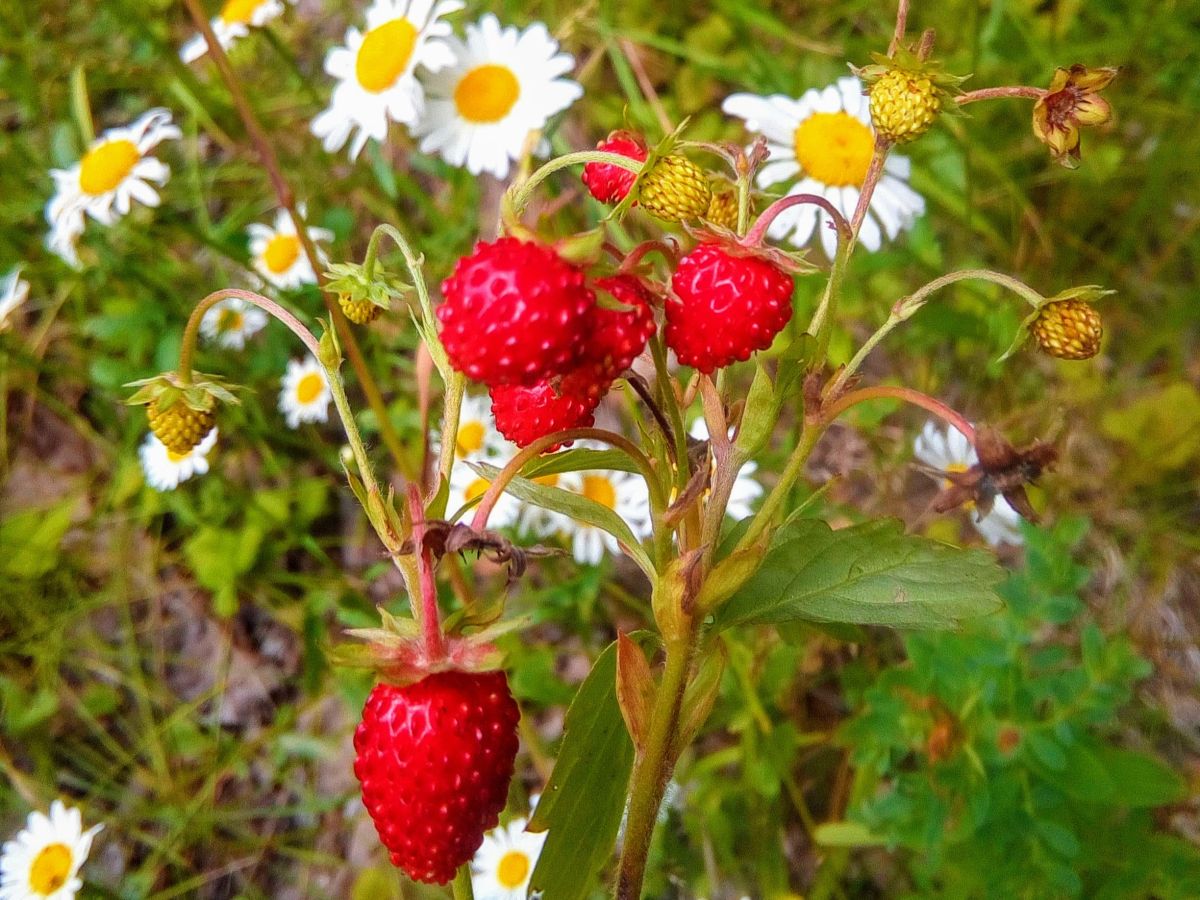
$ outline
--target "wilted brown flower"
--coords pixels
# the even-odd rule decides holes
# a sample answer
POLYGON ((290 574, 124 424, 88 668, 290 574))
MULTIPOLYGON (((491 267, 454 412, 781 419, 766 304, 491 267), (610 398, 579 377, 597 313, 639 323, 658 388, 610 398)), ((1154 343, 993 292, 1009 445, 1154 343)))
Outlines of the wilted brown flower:
POLYGON ((1053 446, 1037 441, 1018 451, 994 429, 982 427, 976 429, 975 447, 980 462, 963 472, 945 472, 944 477, 950 484, 934 499, 933 507, 939 514, 972 502, 981 516, 986 516, 991 510, 997 496, 1003 496, 1014 509, 1029 521, 1037 521, 1038 517, 1026 494, 1025 485, 1034 483, 1044 470, 1053 465, 1057 458, 1057 451, 1053 446))
POLYGON ((1048 146, 1054 158, 1063 165, 1073 168, 1080 156, 1080 127, 1101 125, 1111 119, 1111 106, 1098 95, 1117 75, 1119 69, 1108 67, 1090 69, 1078 63, 1067 69, 1058 67, 1046 94, 1036 102, 1033 111, 1033 130, 1038 139, 1048 146))

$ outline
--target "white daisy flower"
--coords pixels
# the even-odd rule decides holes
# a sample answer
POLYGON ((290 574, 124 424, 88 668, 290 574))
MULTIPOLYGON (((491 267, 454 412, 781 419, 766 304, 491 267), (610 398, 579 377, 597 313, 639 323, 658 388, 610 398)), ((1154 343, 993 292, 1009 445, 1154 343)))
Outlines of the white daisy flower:
POLYGON ((279 401, 280 411, 284 413, 289 428, 296 429, 302 424, 328 421, 328 406, 332 398, 325 371, 314 357, 309 356, 299 360, 289 360, 283 380, 279 401))
MULTIPOLYGON (((464 395, 460 412, 455 451, 456 459, 485 460, 494 464, 496 460, 507 461, 515 452, 515 446, 506 440, 496 428, 491 409, 490 397, 486 394, 478 395, 464 395)), ((440 434, 434 434, 435 446, 440 440, 440 434)))
POLYGON ((30 287, 26 281, 20 278, 20 268, 16 267, 0 280, 0 334, 11 327, 11 318, 16 311, 27 299, 30 287))
MULTIPOLYGON (((797 100, 783 95, 761 96, 742 92, 727 97, 722 106, 723 111, 744 120, 748 130, 764 134, 771 157, 756 175, 759 188, 798 178, 787 194, 811 193, 823 196, 848 219, 853 215, 872 158, 875 138, 861 81, 854 77, 845 77, 823 89, 810 89, 797 100)), ((890 240, 911 226, 925 210, 924 199, 907 185, 912 165, 907 158, 889 154, 861 227, 859 241, 871 252, 880 248, 884 234, 890 240)), ((769 225, 768 234, 774 239, 785 239, 798 246, 809 242, 815 226, 826 255, 832 260, 836 247, 836 235, 827 213, 808 203, 785 210, 769 225)))
POLYGON ((99 824, 83 832, 81 812, 56 800, 51 804, 49 816, 38 811, 30 812, 25 827, 0 850, 0 900, 71 900, 82 887, 78 872, 89 854, 93 839, 103 826, 99 824))
POLYGON ((324 70, 338 80, 328 108, 313 119, 312 130, 327 152, 338 151, 352 136, 349 157, 355 160, 369 139, 385 140, 390 120, 413 127, 425 110, 425 93, 415 74, 418 65, 432 73, 451 65, 455 61, 448 41, 452 27, 441 18, 463 8, 462 0, 377 0, 366 12, 366 34, 351 26, 345 33, 345 46, 333 48, 326 56, 324 70))
POLYGON ((109 129, 93 142, 80 161, 68 169, 50 171, 57 190, 46 206, 46 218, 53 228, 47 245, 67 259, 74 253, 66 250, 83 231, 82 212, 104 225, 110 225, 129 212, 135 199, 148 207, 157 207, 161 199, 152 184, 162 187, 170 176, 169 166, 148 154, 163 140, 181 138, 180 129, 172 123, 171 112, 156 107, 128 126, 109 129))
POLYGON ((152 433, 148 433, 139 450, 139 456, 147 484, 156 490, 162 492, 174 490, 183 482, 195 476, 207 473, 209 469, 207 457, 217 441, 218 430, 215 426, 192 450, 182 455, 170 450, 152 433))
POLYGON ((551 117, 568 107, 584 93, 579 83, 560 77, 573 70, 574 57, 561 51, 543 23, 536 23, 521 31, 514 27, 502 28, 496 16, 489 14, 465 28, 465 41, 450 38, 455 64, 425 80, 428 93, 427 110, 415 128, 423 152, 436 152, 451 165, 467 168, 473 175, 488 172, 501 179, 507 176, 512 161, 519 159, 531 133, 542 129, 551 117))
MULTIPOLYGON (((924 427, 914 444, 914 452, 917 458, 931 467, 947 472, 965 472, 979 461, 974 448, 960 431, 949 427, 944 432, 935 422, 929 421, 924 427)), ((1002 543, 1020 545, 1024 542, 1019 527, 1021 516, 1003 496, 996 496, 991 512, 984 516, 972 515, 972 521, 980 534, 989 545, 996 546, 1002 543)))
POLYGON ((235 297, 220 300, 204 314, 200 326, 200 332, 207 339, 216 343, 223 348, 241 350, 245 346, 246 340, 265 327, 269 318, 265 312, 253 304, 235 297))
MULTIPOLYGON (((317 278, 311 263, 303 247, 290 214, 286 209, 279 209, 276 214, 274 227, 258 223, 251 223, 247 228, 250 239, 250 252, 254 269, 270 284, 281 289, 295 289, 304 284, 316 284, 317 278)), ((308 227, 307 233, 312 242, 333 240, 333 233, 326 228, 308 227)), ((297 208, 302 219, 306 214, 306 208, 302 204, 297 208)), ((319 254, 319 259, 324 262, 323 254, 319 254)))
MULTIPOLYGON (((646 484, 639 475, 621 471, 594 470, 580 473, 578 493, 615 511, 630 527, 636 537, 643 538, 652 534, 652 516, 646 484)), ((587 523, 571 520, 567 530, 571 537, 573 557, 581 564, 595 565, 600 562, 606 549, 614 553, 620 553, 620 547, 616 539, 607 532, 587 523)))
MULTIPOLYGON (((447 504, 447 513, 452 516, 467 503, 483 495, 490 486, 491 481, 475 472, 466 460, 456 460, 451 470, 447 504)), ((522 512, 522 503, 510 493, 504 492, 500 496, 489 514, 487 525, 489 529, 505 528, 517 524, 522 512)), ((502 466, 507 460, 500 458, 486 460, 491 465, 502 466)), ((469 512, 464 516, 468 521, 473 513, 469 512)))
MULTIPOLYGON (((248 35, 250 27, 260 27, 283 14, 285 6, 281 0, 226 0, 217 16, 211 20, 211 27, 222 49, 228 50, 235 41, 248 35)), ((190 63, 204 56, 209 51, 203 35, 198 33, 186 42, 180 50, 180 57, 184 63, 190 63)))
POLYGON ((81 208, 64 209, 57 212, 51 224, 51 230, 47 235, 45 243, 48 250, 59 257, 71 267, 78 268, 80 264, 77 249, 78 240, 84 231, 85 221, 84 213, 81 208))
MULTIPOLYGON (((739 521, 753 514, 752 504, 763 494, 763 488, 753 477, 758 465, 753 461, 747 461, 739 470, 726 507, 726 514, 739 521)), ((692 438, 703 441, 709 440, 710 436, 706 421, 701 417, 694 422, 689 430, 689 434, 692 438)), ((715 471, 715 460, 711 465, 715 471)), ((733 429, 730 429, 730 438, 733 434, 733 429)))
POLYGON ((547 836, 545 832, 538 834, 526 832, 527 819, 517 818, 508 824, 487 832, 471 863, 472 886, 475 900, 525 900, 528 884, 547 836))

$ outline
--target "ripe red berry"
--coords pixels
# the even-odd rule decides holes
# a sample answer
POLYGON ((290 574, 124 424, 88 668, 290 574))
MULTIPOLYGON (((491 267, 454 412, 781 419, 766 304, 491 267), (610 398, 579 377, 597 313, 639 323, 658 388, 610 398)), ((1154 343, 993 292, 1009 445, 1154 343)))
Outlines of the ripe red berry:
POLYGON ((598 304, 592 309, 586 349, 587 359, 600 365, 603 375, 611 380, 620 376, 642 352, 656 328, 653 305, 654 297, 639 278, 629 275, 618 275, 597 280, 593 285, 597 290, 607 292, 625 309, 608 308, 598 304))
POLYGON ((754 351, 766 349, 791 318, 794 281, 785 271, 763 258, 751 255, 735 255, 719 243, 709 242, 700 245, 681 260, 672 278, 672 296, 667 300, 665 339, 680 361, 706 374, 739 360, 746 360, 754 351))
POLYGON ((420 681, 401 687, 386 683, 377 684, 369 696, 354 737, 356 756, 354 771, 362 786, 363 801, 394 864, 416 881, 444 884, 453 878, 458 868, 472 858, 487 830, 495 827, 506 802, 518 744, 516 731, 520 713, 503 672, 473 673, 447 670, 429 675, 420 681))
POLYGON ((453 366, 473 379, 492 385, 530 384, 564 370, 582 356, 588 314, 594 303, 594 294, 586 287, 583 271, 560 258, 553 249, 507 236, 491 243, 479 242, 471 254, 459 259, 452 274, 441 285, 445 301, 436 312, 442 326, 441 338, 453 366))
MULTIPOLYGON (((635 174, 617 165, 598 163, 590 163, 584 166, 582 180, 594 198, 603 203, 615 204, 620 202, 626 197, 634 182, 635 174)), ((647 157, 647 147, 640 136, 624 131, 615 131, 597 144, 597 150, 621 155, 637 161, 644 161, 647 157)))
MULTIPOLYGON (((493 416, 497 428, 504 437, 522 447, 546 435, 566 429, 591 426, 594 422, 594 412, 612 382, 596 364, 586 363, 562 376, 541 381, 531 386, 500 386, 490 389, 493 416)), ((565 445, 560 443, 546 448, 545 452, 552 452, 565 445)))

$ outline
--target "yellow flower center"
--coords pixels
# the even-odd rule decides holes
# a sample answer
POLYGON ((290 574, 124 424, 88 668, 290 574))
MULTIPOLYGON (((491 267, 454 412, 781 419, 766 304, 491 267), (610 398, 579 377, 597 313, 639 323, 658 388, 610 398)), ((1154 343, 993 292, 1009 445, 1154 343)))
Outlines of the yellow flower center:
MULTIPOLYGON (((964 463, 952 463, 946 466, 945 471, 955 473, 967 472, 970 467, 964 463)), ((974 509, 975 505, 973 501, 968 501, 962 506, 969 511, 974 509)), ((943 489, 949 488, 953 486, 953 482, 948 479, 943 479, 943 489)))
POLYGON ((487 430, 481 421, 469 421, 460 426, 457 435, 456 448, 459 457, 465 457, 482 449, 487 430))
POLYGON ((240 331, 244 325, 244 316, 242 312, 233 309, 225 308, 220 312, 217 322, 217 330, 223 333, 240 331))
POLYGON ((178 464, 188 457, 191 451, 184 453, 178 453, 167 448, 167 458, 171 463, 178 464))
POLYGON ((582 495, 611 509, 615 509, 616 499, 616 493, 615 488, 611 480, 604 476, 584 475, 582 495))
POLYGON ((272 273, 278 275, 287 271, 296 261, 300 252, 300 244, 297 236, 285 234, 276 234, 269 241, 262 255, 263 264, 272 273))
POLYGON ((220 20, 227 24, 249 24, 255 11, 261 4, 263 0, 228 0, 222 8, 219 14, 220 20))
POLYGON ((72 863, 72 852, 64 843, 49 844, 42 849, 34 860, 30 872, 30 886, 34 892, 43 896, 49 896, 61 888, 66 882, 70 874, 72 863))
POLYGON ((559 478, 559 474, 548 474, 550 475, 538 476, 533 479, 534 482, 544 486, 555 487, 558 485, 559 478))
POLYGON ((464 500, 469 501, 481 496, 485 493, 490 485, 490 482, 482 478, 477 478, 470 484, 469 484, 464 492, 464 500))
POLYGON ((520 86, 516 77, 508 67, 494 64, 485 64, 470 70, 459 82, 454 93, 454 100, 460 116, 470 122, 484 124, 500 121, 508 114, 520 95, 520 86))
POLYGON ((127 177, 141 157, 137 147, 130 140, 118 139, 104 142, 89 150, 81 160, 80 177, 80 188, 89 195, 98 196, 114 189, 127 177))
POLYGON ((407 68, 415 47, 418 35, 416 27, 405 18, 398 18, 385 23, 367 32, 357 54, 355 69, 357 80, 364 89, 373 93, 380 93, 390 88, 407 68))
POLYGON ((496 878, 501 887, 510 890, 517 889, 523 886, 530 870, 530 860, 526 853, 516 850, 510 850, 500 859, 496 872, 496 878))
POLYGON ((807 175, 826 185, 838 187, 861 186, 866 176, 874 149, 874 137, 870 128, 858 119, 844 112, 831 113, 814 113, 799 124, 794 135, 794 147, 797 160, 807 175))
POLYGON ((307 405, 313 403, 322 392, 324 388, 324 382, 319 373, 309 372, 300 379, 296 387, 296 398, 302 404, 307 405))

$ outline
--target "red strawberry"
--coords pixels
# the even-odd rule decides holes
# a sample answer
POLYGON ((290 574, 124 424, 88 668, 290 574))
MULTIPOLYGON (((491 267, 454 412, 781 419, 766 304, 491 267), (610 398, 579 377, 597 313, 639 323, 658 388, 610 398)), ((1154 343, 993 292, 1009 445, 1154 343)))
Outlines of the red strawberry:
POLYGON ((766 349, 791 318, 794 282, 788 273, 760 256, 735 253, 720 243, 709 242, 701 244, 681 260, 672 278, 672 294, 666 305, 665 341, 681 362, 707 374, 738 360, 746 360, 754 351, 766 349))
POLYGON ((354 770, 362 786, 363 801, 393 862, 416 881, 444 884, 451 880, 460 866, 469 861, 480 846, 485 832, 495 826, 506 802, 518 746, 516 730, 520 713, 502 672, 473 673, 445 670, 403 687, 381 682, 371 691, 354 737, 356 756, 354 770))
POLYGON ((597 305, 593 307, 588 331, 587 358, 600 365, 602 373, 611 380, 620 376, 637 358, 656 329, 653 306, 655 299, 639 278, 629 275, 618 275, 597 280, 593 287, 609 294, 626 309, 613 309, 597 305))
MULTIPOLYGON (((598 163, 590 163, 584 166, 582 179, 594 198, 603 203, 614 204, 621 202, 627 195, 635 180, 635 174, 617 165, 598 163)), ((647 157, 647 147, 640 136, 624 131, 613 131, 608 137, 597 144, 597 150, 621 155, 637 161, 644 161, 647 157)))
POLYGON ((436 313, 442 325, 441 338, 454 368, 487 385, 530 384, 564 370, 582 356, 588 314, 594 303, 594 296, 585 284, 583 271, 561 259, 553 249, 507 236, 491 243, 479 242, 471 255, 461 258, 441 287, 445 300, 436 313))
MULTIPOLYGON (((500 386, 491 388, 492 411, 496 427, 505 438, 523 447, 544 436, 565 429, 591 426, 594 422, 594 412, 611 384, 597 365, 588 363, 562 376, 541 381, 531 386, 500 386)), ((546 448, 545 452, 552 452, 564 445, 557 444, 546 448)))

